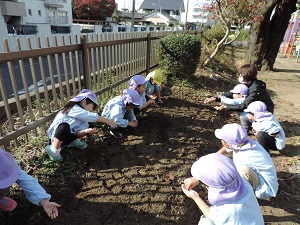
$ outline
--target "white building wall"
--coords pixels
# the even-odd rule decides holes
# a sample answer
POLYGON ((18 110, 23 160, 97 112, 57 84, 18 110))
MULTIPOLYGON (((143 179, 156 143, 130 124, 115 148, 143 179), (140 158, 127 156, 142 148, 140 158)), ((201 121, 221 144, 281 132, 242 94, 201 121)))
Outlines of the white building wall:
MULTIPOLYGON (((0 12, 0 27, 2 31, 0 33, 0 40, 4 40, 3 39, 8 37, 7 31, 7 27, 5 22, 4 19, 3 15, 2 14, 1 9, 0 12)), ((2 45, 1 43, 0 47, 2 45)))
POLYGON ((42 23, 46 23, 45 12, 44 2, 43 1, 33 0, 25 0, 27 1, 25 1, 23 0, 18 2, 23 2, 25 3, 26 11, 26 15, 28 16, 22 17, 21 23, 24 24, 31 24, 42 23), (41 16, 38 15, 38 10, 41 10, 41 16), (42 16, 43 15, 45 16, 42 16))
POLYGON ((19 2, 24 2, 26 6, 26 10, 27 16, 22 18, 22 23, 25 24, 44 24, 44 23, 48 24, 49 22, 49 17, 56 17, 57 21, 60 16, 65 15, 68 17, 67 23, 59 24, 53 24, 55 25, 59 25, 70 26, 72 23, 72 6, 71 1, 67 0, 59 0, 53 1, 60 5, 64 6, 60 8, 51 7, 47 7, 44 5, 46 1, 36 0, 19 0, 19 2), (31 14, 30 16, 30 12, 31 10, 31 14), (40 11, 40 16, 39 14, 40 11))
POLYGON ((204 24, 206 21, 206 16, 200 18, 195 18, 195 15, 198 15, 200 14, 195 12, 195 9, 197 9, 201 8, 202 5, 206 3, 209 4, 210 2, 206 0, 184 0, 185 10, 185 12, 183 12, 180 20, 182 23, 189 22, 200 22, 200 24, 202 20, 204 24))

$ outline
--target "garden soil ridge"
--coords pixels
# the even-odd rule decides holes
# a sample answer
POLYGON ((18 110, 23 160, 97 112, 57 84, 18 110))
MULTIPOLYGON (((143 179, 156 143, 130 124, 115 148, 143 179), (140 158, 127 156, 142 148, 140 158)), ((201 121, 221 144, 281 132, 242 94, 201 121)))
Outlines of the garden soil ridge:
MULTIPOLYGON (((52 196, 52 200, 60 204, 59 218, 53 221, 47 217, 40 207, 35 206, 22 199, 16 199, 19 205, 13 213, 0 213, 0 225, 17 224, 81 225, 85 224, 94 225, 175 225, 197 224, 201 214, 194 202, 183 194, 180 185, 185 178, 190 176, 190 168, 193 162, 203 155, 214 152, 220 149, 221 143, 214 135, 214 130, 228 123, 240 122, 235 112, 225 111, 218 112, 213 107, 220 103, 203 104, 203 100, 207 97, 214 96, 217 91, 229 91, 235 84, 219 76, 215 79, 211 79, 210 75, 199 69, 192 79, 184 81, 169 78, 163 90, 163 104, 156 108, 149 108, 148 117, 139 119, 139 126, 133 131, 127 131, 125 140, 116 139, 103 130, 95 137, 87 139, 88 146, 86 150, 69 149, 63 153, 64 160, 56 169, 56 177, 49 177, 49 183, 44 187, 52 196), (70 162, 76 165, 76 172, 63 177, 61 171, 65 171, 70 162), (79 165, 74 162, 79 161, 84 162, 79 165)), ((271 151, 271 155, 277 169, 280 188, 277 197, 267 200, 259 200, 266 224, 300 224, 300 165, 299 161, 300 155, 300 101, 300 63, 296 63, 294 59, 278 57, 274 67, 275 72, 260 72, 258 78, 266 82, 268 90, 275 104, 275 115, 286 131, 287 143, 285 150, 281 151, 271 151)), ((195 189, 206 200, 206 188, 199 184, 195 189)))

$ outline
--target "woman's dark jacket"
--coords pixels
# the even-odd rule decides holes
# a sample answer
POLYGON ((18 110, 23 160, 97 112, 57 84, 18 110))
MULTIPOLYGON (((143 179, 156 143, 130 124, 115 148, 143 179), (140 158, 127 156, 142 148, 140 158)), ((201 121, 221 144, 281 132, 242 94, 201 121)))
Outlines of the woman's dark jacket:
MULTIPOLYGON (((243 103, 236 105, 227 105, 226 108, 228 110, 238 111, 242 111, 247 108, 247 106, 251 103, 255 101, 261 101, 265 103, 267 107, 267 110, 272 113, 274 112, 274 104, 269 95, 266 89, 266 83, 260 80, 255 79, 248 87, 249 89, 249 94, 245 99, 243 103)), ((233 93, 229 92, 225 92, 223 95, 229 98, 233 98, 233 93)))

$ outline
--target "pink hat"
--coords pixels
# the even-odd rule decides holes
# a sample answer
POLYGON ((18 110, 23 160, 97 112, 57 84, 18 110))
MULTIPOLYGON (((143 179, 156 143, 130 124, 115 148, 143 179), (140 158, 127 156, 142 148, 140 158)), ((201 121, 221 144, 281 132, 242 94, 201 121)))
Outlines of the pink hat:
POLYGON ((75 102, 79 102, 86 98, 88 98, 92 100, 97 106, 98 104, 97 98, 94 92, 88 89, 83 89, 79 94, 71 99, 69 100, 75 102))
POLYGON ((136 75, 134 76, 130 79, 128 83, 130 87, 130 88, 134 89, 138 86, 146 83, 146 81, 145 77, 144 77, 140 75, 136 75))
POLYGON ((249 138, 248 138, 246 129, 240 125, 235 123, 231 124, 227 124, 225 125, 220 129, 216 129, 215 132, 215 136, 219 139, 223 140, 230 145, 233 149, 238 150, 242 150, 251 149, 255 147, 256 147, 256 143, 249 138))
POLYGON ((234 89, 229 92, 236 94, 241 94, 247 96, 249 93, 248 87, 244 84, 237 84, 234 88, 234 89))
POLYGON ((123 91, 122 100, 125 106, 127 103, 131 103, 138 106, 143 105, 143 101, 141 99, 139 94, 136 90, 132 89, 128 88, 130 89, 126 89, 123 91))
POLYGON ((0 189, 2 189, 10 187, 16 181, 18 177, 20 172, 20 168, 15 161, 12 155, 0 148, 0 189))
POLYGON ((228 203, 233 202, 241 198, 248 193, 247 188, 244 182, 245 182, 239 174, 232 160, 225 156, 219 153, 212 153, 202 157, 192 165, 191 169, 191 173, 194 178, 200 181, 209 186, 208 193, 208 199, 211 205, 219 205, 228 203))

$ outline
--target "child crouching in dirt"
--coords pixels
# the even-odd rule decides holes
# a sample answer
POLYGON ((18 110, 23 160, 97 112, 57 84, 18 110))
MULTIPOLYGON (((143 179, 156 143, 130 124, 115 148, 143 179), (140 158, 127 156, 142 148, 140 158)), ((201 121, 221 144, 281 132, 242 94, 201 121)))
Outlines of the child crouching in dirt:
MULTIPOLYGON (((232 93, 232 98, 228 97, 227 97, 224 95, 219 96, 205 99, 204 103, 219 102, 223 103, 222 105, 218 107, 213 107, 218 110, 220 110, 219 111, 224 109, 226 106, 224 105, 234 105, 241 104, 245 99, 248 95, 249 91, 247 86, 244 84, 238 84, 229 92, 232 93)), ((238 113, 239 115, 244 113, 238 113)))
MULTIPOLYGON (((266 83, 262 81, 257 79, 257 75, 258 73, 256 68, 255 65, 251 64, 246 64, 241 67, 238 70, 239 77, 238 80, 241 84, 246 84, 249 89, 249 93, 248 95, 242 103, 234 105, 227 105, 222 108, 224 109, 234 111, 241 112, 245 109, 246 109, 249 104, 255 101, 261 101, 265 103, 267 107, 267 110, 272 113, 274 112, 274 104, 266 88, 266 83)), ((251 119, 249 119, 247 115, 242 115, 241 117, 240 115, 240 120, 243 127, 249 132, 252 123, 251 119)), ((232 98, 232 93, 230 92, 229 92, 222 94, 230 98, 232 98)))
POLYGON ((121 96, 117 96, 107 102, 104 108, 102 113, 102 117, 112 120, 116 123, 117 127, 112 126, 108 129, 110 129, 110 133, 117 138, 121 138, 123 137, 123 133, 121 131, 122 128, 131 127, 136 127, 138 124, 138 122, 135 115, 134 114, 133 109, 139 107, 144 104, 143 103, 137 91, 132 89, 126 89, 121 96))
POLYGON ((245 128, 238 124, 226 124, 220 129, 215 129, 215 136, 221 140, 223 146, 218 152, 223 154, 227 152, 228 153, 233 153, 233 160, 240 175, 246 179, 250 183, 253 188, 255 192, 256 197, 260 199, 265 199, 271 197, 276 197, 279 185, 277 179, 277 174, 276 169, 271 157, 263 147, 257 142, 251 139, 247 136, 247 132, 245 128))
POLYGON ((243 110, 248 113, 252 122, 253 120, 252 127, 253 132, 257 139, 260 145, 262 145, 267 152, 270 150, 280 150, 284 149, 285 145, 285 133, 283 129, 280 124, 272 113, 268 112, 266 104, 260 101, 256 101, 249 104, 247 109, 243 110))
POLYGON ((50 202, 51 195, 47 194, 44 188, 39 184, 37 179, 29 175, 19 167, 11 154, 0 148, 0 209, 4 211, 11 212, 16 208, 17 204, 12 198, 6 197, 6 195, 13 184, 17 183, 24 192, 28 200, 32 203, 38 206, 42 206, 47 215, 52 219, 58 218, 58 208, 60 205, 54 202, 50 202))
POLYGON ((57 114, 54 120, 50 126, 48 132, 48 144, 46 150, 48 154, 52 160, 62 161, 61 150, 69 146, 72 147, 76 147, 84 150, 87 146, 86 142, 79 140, 83 137, 89 134, 95 134, 98 130, 95 128, 89 128, 89 122, 99 122, 108 124, 110 126, 115 127, 116 125, 114 121, 104 118, 93 112, 98 106, 97 97, 92 91, 87 89, 83 89, 78 95, 68 101, 64 108, 57 114))
POLYGON ((151 99, 147 96, 145 92, 146 88, 146 80, 143 76, 139 75, 135 75, 129 80, 128 85, 129 83, 129 88, 132 89, 136 90, 139 93, 140 97, 140 98, 143 102, 143 104, 137 108, 134 108, 134 114, 137 115, 141 116, 145 116, 147 115, 143 112, 147 107, 152 106, 156 106, 155 100, 151 99))
POLYGON ((160 70, 158 69, 156 69, 148 74, 146 77, 146 94, 152 99, 156 99, 157 101, 157 103, 163 103, 163 101, 161 99, 161 92, 162 76, 163 76, 160 70))
POLYGON ((203 214, 200 219, 198 225, 217 225, 248 224, 263 225, 264 222, 261 210, 257 200, 249 183, 240 176, 232 160, 222 154, 216 153, 212 153, 202 157, 192 165, 191 170, 192 177, 185 179, 182 185, 182 190, 189 198, 193 199, 203 214), (202 199, 196 191, 192 190, 199 182, 199 180, 208 186, 208 200, 211 206, 208 206, 202 199))

